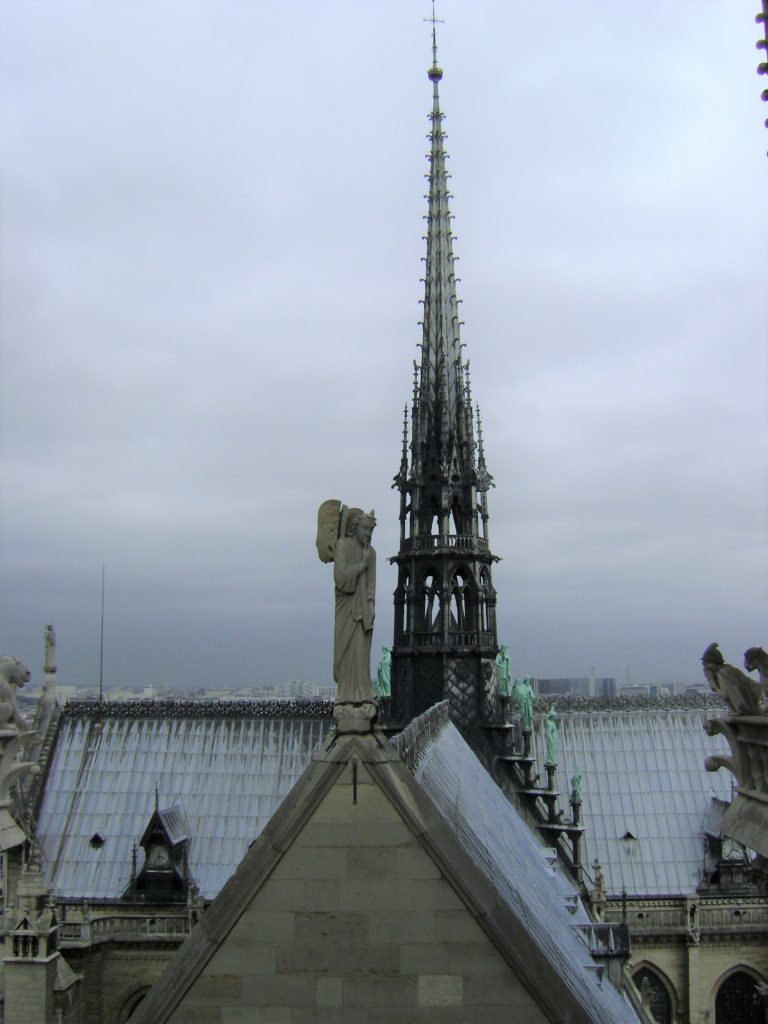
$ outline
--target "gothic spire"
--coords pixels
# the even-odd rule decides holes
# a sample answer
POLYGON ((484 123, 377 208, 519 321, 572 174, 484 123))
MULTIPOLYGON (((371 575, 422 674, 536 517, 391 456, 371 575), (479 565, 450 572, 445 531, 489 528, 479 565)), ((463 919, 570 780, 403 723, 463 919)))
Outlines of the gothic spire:
POLYGON ((465 436, 467 422, 471 422, 464 410, 465 386, 464 369, 462 364, 455 268, 448 185, 447 158, 444 148, 443 114, 440 107, 439 84, 444 74, 438 64, 435 26, 433 18, 432 41, 433 61, 427 73, 433 88, 429 155, 430 169, 426 177, 429 183, 424 288, 424 310, 418 407, 413 440, 425 456, 430 448, 433 460, 445 471, 454 451, 474 447, 474 443, 465 436))
POLYGON ((497 653, 496 624, 496 595, 492 581, 493 556, 489 545, 486 491, 492 480, 485 466, 484 450, 476 444, 469 364, 463 360, 449 203, 448 178, 439 85, 444 73, 438 64, 434 12, 432 13, 432 62, 427 73, 432 86, 432 98, 428 184, 428 201, 422 332, 419 363, 414 365, 411 419, 410 465, 406 467, 408 423, 404 418, 402 458, 395 483, 400 492, 400 549, 392 559, 399 569, 394 599, 395 627, 392 654, 392 716, 402 724, 442 699, 449 699, 452 720, 466 728, 483 716, 488 666, 497 653))

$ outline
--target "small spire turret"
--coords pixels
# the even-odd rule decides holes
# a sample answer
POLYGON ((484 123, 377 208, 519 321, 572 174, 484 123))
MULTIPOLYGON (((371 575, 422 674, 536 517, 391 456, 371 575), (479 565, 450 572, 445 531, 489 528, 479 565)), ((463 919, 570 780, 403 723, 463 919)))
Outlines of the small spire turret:
POLYGON ((487 469, 485 457, 480 406, 478 404, 476 408, 477 431, 478 443, 478 490, 487 491, 489 487, 494 486, 493 478, 487 469))

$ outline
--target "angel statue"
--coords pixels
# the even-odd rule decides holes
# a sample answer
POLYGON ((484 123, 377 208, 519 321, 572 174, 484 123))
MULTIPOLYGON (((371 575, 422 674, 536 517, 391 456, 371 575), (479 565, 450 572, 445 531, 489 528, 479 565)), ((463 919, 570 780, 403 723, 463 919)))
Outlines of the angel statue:
POLYGON ((509 685, 510 675, 510 662, 507 645, 502 644, 494 662, 496 679, 499 695, 505 697, 510 695, 509 685))
POLYGON ((376 703, 371 683, 370 668, 371 645, 374 620, 376 554, 370 543, 375 523, 374 513, 344 506, 337 499, 323 502, 318 511, 317 551, 322 562, 334 562, 335 606, 334 651, 334 677, 337 688, 334 715, 338 725, 341 716, 335 712, 339 705, 371 705, 363 710, 362 716, 369 722, 376 716, 376 703))
POLYGON ((391 650, 385 646, 381 646, 382 653, 378 663, 376 676, 373 682, 377 697, 387 697, 391 696, 391 673, 392 661, 391 650))
POLYGON ((546 739, 546 764, 552 765, 556 763, 557 741, 557 727, 554 706, 551 706, 547 714, 545 723, 546 739))

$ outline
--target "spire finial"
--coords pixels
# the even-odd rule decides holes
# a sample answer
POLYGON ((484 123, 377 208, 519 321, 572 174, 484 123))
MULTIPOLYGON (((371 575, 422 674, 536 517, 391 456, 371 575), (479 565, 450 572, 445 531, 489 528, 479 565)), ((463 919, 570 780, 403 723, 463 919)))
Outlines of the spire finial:
POLYGON ((441 79, 443 74, 442 69, 437 65, 436 23, 444 23, 444 19, 439 19, 436 17, 435 4, 435 0, 432 0, 432 17, 423 19, 423 21, 432 23, 432 48, 433 60, 432 65, 428 72, 428 76, 430 80, 436 83, 441 79))

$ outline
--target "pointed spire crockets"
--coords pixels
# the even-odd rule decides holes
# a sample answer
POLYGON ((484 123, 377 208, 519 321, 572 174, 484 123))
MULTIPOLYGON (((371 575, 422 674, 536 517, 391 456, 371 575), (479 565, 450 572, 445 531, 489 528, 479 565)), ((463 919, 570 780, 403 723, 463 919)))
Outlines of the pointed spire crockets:
POLYGON ((475 441, 475 423, 468 363, 463 360, 454 254, 443 121, 438 85, 444 76, 437 59, 434 7, 432 21, 432 62, 426 73, 432 86, 429 140, 426 248, 420 361, 414 367, 409 466, 405 431, 400 469, 393 484, 400 490, 400 552, 392 559, 398 566, 399 576, 395 596, 395 632, 393 648, 392 713, 402 722, 447 696, 450 701, 454 720, 465 726, 478 719, 482 700, 484 661, 496 655, 495 593, 491 581, 492 555, 489 548, 486 491, 491 483, 483 448, 475 441))
POLYGON ((433 61, 427 73, 433 87, 433 101, 428 138, 430 142, 428 182, 428 201, 424 290, 424 318, 422 324, 421 369, 414 443, 423 449, 431 448, 436 463, 443 468, 451 463, 451 445, 460 445, 464 432, 462 409, 464 397, 464 374, 462 362, 455 266, 448 183, 447 158, 444 148, 443 116, 440 105, 439 85, 444 73, 437 63, 436 20, 433 13, 432 43, 433 61))

